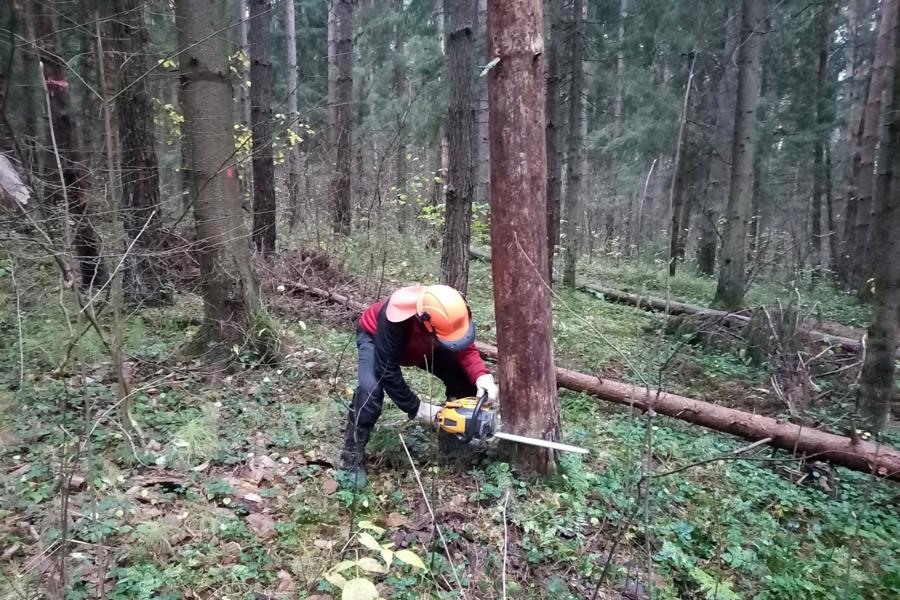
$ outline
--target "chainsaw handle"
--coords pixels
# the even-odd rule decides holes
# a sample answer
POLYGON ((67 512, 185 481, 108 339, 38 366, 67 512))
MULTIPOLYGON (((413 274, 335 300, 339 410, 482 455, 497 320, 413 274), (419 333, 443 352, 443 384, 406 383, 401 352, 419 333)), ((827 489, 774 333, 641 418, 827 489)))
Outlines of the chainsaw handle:
POLYGON ((478 397, 476 404, 471 417, 472 425, 471 427, 467 426, 465 435, 462 440, 466 443, 470 442, 473 438, 475 434, 475 428, 477 425, 481 410, 483 405, 488 398, 486 390, 482 395, 478 397))

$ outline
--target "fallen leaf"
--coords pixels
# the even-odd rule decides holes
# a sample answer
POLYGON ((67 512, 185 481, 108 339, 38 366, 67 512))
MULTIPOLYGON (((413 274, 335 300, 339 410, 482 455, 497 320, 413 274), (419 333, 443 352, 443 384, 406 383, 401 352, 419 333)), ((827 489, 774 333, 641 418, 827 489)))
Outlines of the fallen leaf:
POLYGON ((290 573, 282 569, 278 571, 277 576, 278 580, 278 584, 276 588, 276 592, 281 593, 292 593, 296 591, 296 585, 290 573))
POLYGON ((328 479, 323 482, 322 487, 323 493, 327 495, 333 494, 339 489, 339 484, 334 479, 328 479))
POLYGON ((276 535, 274 524, 274 520, 268 515, 264 513, 254 513, 247 516, 246 520, 249 527, 254 530, 261 539, 265 540, 270 539, 276 535))
POLYGON ((210 465, 210 461, 206 461, 201 464, 192 468, 191 470, 195 472, 202 472, 206 470, 210 465))
POLYGON ((238 542, 232 541, 223 545, 222 548, 224 554, 222 558, 223 564, 229 565, 236 563, 240 556, 242 551, 242 547, 238 542))
POLYGON ((249 493, 243 496, 244 500, 255 503, 262 503, 263 501, 262 497, 255 493, 249 493))
POLYGON ((264 480, 273 481, 273 476, 276 470, 277 464, 273 459, 266 455, 259 455, 251 458, 246 465, 242 478, 257 485, 264 480))
POLYGON ((336 544, 336 540, 315 539, 314 542, 314 546, 320 549, 325 550, 331 550, 336 544))
POLYGON ((388 527, 401 527, 407 525, 408 521, 407 517, 401 514, 396 512, 392 512, 387 516, 386 523, 388 527))

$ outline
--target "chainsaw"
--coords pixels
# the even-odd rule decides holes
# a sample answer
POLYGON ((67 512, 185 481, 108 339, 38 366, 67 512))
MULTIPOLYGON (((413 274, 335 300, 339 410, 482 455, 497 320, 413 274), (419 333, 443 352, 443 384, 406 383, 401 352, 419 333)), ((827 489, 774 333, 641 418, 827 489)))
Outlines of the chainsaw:
POLYGON ((439 428, 443 431, 457 436, 462 442, 467 443, 473 440, 485 440, 493 437, 499 439, 557 450, 584 454, 589 453, 587 449, 555 442, 500 432, 500 418, 498 408, 487 402, 487 393, 479 397, 466 397, 447 401, 437 414, 436 418, 439 428))

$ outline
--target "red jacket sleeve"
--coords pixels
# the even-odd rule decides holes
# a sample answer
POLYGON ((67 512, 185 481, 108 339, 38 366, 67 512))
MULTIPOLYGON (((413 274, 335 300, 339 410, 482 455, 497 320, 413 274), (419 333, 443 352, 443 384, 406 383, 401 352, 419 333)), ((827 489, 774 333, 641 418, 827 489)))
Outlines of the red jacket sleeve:
POLYGON ((478 351, 473 342, 473 344, 457 353, 457 358, 460 364, 468 375, 470 380, 474 384, 477 378, 490 372, 486 367, 478 351))

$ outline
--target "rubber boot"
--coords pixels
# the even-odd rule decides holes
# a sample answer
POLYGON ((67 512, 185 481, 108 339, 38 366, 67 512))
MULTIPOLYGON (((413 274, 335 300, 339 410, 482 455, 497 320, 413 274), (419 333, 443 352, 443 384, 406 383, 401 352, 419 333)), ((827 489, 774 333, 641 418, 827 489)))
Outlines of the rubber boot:
POLYGON ((356 490, 360 490, 366 487, 368 482, 364 461, 364 450, 369 440, 371 429, 357 427, 348 422, 345 432, 343 449, 340 456, 341 464, 340 483, 356 490))

